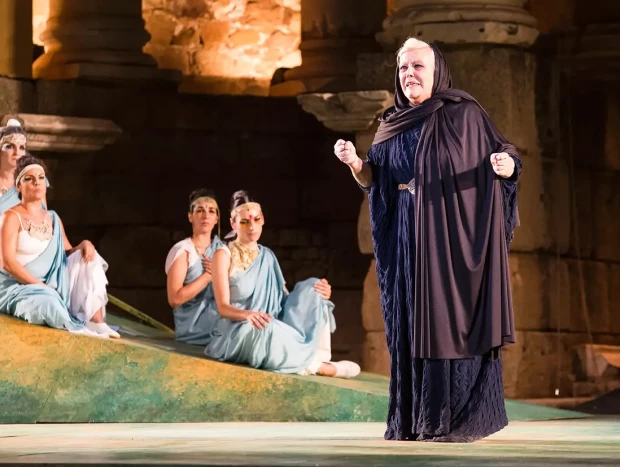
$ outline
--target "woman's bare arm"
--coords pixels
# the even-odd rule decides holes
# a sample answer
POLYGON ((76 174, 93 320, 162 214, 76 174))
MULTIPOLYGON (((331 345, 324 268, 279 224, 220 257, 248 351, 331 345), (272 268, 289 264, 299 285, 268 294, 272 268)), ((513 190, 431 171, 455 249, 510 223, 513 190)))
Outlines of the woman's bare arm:
POLYGON ((2 227, 1 244, 2 248, 3 268, 13 277, 23 284, 35 284, 46 285, 35 277, 22 265, 18 262, 16 258, 18 234, 19 234, 20 224, 17 214, 7 210, 5 214, 4 223, 2 227))
POLYGON ((188 267, 188 254, 185 250, 173 263, 168 272, 167 279, 167 295, 169 304, 173 309, 196 297, 201 291, 205 289, 211 280, 211 274, 206 271, 195 280, 187 285, 183 285, 187 275, 188 267))

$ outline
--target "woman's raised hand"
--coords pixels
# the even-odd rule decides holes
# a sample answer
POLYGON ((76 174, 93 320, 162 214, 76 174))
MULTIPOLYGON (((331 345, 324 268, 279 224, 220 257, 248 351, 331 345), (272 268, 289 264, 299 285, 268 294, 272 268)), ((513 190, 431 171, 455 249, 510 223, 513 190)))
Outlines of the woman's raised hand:
POLYGON ((316 283, 315 282, 314 287, 316 291, 323 299, 328 300, 330 299, 332 290, 331 291, 331 286, 326 279, 322 279, 316 283))
POLYGON ((207 256, 202 256, 201 259, 202 265, 204 269, 204 272, 211 275, 212 273, 212 260, 206 257, 207 256))
POLYGON ((503 178, 507 178, 511 177, 514 172, 515 168, 515 163, 508 153, 503 152, 501 153, 493 153, 490 157, 492 167, 495 173, 499 176, 503 178))
POLYGON ((265 328, 269 324, 272 319, 272 316, 268 314, 263 312, 258 312, 250 311, 248 312, 247 321, 256 329, 260 330, 265 328))
POLYGON ((357 156, 355 147, 352 142, 339 139, 336 143, 334 147, 334 154, 338 157, 340 161, 350 166, 350 167, 361 162, 361 159, 357 156))
POLYGON ((80 243, 79 247, 79 251, 80 251, 82 256, 82 260, 87 263, 93 260, 96 252, 94 245, 88 240, 85 240, 80 243))

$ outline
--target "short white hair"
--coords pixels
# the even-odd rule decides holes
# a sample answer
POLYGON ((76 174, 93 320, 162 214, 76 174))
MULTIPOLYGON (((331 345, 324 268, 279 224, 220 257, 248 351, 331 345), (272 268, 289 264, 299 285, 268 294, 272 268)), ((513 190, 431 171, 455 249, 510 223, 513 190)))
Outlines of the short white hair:
POLYGON ((423 41, 416 38, 409 37, 403 44, 397 53, 397 64, 400 65, 400 59, 403 54, 409 51, 427 48, 431 48, 431 50, 433 57, 433 67, 434 65, 434 52, 428 43, 423 41))

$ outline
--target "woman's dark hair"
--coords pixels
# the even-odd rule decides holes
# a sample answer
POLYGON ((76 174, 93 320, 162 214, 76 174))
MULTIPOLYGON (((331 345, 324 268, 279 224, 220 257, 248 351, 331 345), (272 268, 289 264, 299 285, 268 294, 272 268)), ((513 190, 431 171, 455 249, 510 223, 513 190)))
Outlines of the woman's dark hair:
POLYGON ((215 200, 215 196, 212 190, 205 188, 200 188, 191 192, 189 196, 189 201, 190 211, 191 213, 191 208, 193 203, 198 199, 203 197, 207 197, 211 198, 215 200))
POLYGON ((235 208, 241 205, 252 202, 256 202, 249 194, 246 190, 239 190, 232 194, 230 208, 231 213, 235 208))
POLYGON ((45 164, 42 160, 27 153, 27 154, 20 158, 17 162, 14 174, 15 181, 22 170, 28 165, 37 164, 42 166, 47 174, 47 168, 45 164))
POLYGON ((220 208, 217 203, 217 200, 215 199, 215 195, 212 191, 207 188, 199 188, 193 191, 189 195, 189 212, 191 213, 193 209, 192 208, 196 200, 202 198, 211 198, 215 204, 217 211, 218 217, 220 214, 220 208))
MULTIPOLYGON (((47 172, 47 168, 45 164, 42 160, 27 153, 19 159, 18 159, 14 173, 15 184, 17 185, 17 178, 23 169, 29 165, 34 164, 41 165, 46 173, 46 177, 48 177, 47 172)), ((20 200, 21 198, 21 193, 17 193, 20 200)))

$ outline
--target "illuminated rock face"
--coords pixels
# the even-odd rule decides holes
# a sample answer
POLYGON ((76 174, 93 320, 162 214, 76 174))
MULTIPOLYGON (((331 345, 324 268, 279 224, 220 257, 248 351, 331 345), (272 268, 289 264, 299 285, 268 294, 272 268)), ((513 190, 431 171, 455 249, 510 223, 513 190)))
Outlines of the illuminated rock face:
POLYGON ((234 94, 267 94, 272 75, 279 68, 292 68, 302 63, 299 49, 301 25, 301 0, 262 0, 258 2, 243 0, 143 0, 143 17, 151 38, 144 50, 156 59, 160 68, 174 68, 182 71, 184 75, 181 91, 234 94))

